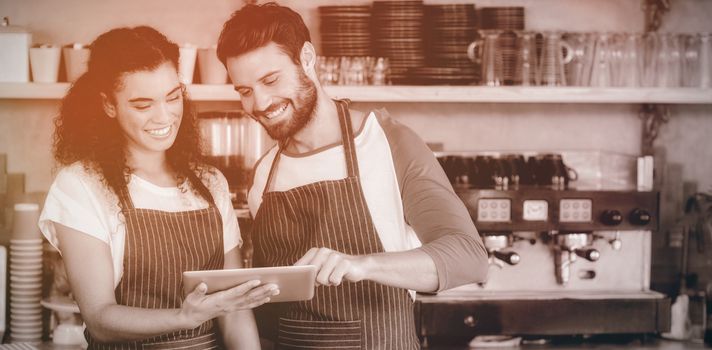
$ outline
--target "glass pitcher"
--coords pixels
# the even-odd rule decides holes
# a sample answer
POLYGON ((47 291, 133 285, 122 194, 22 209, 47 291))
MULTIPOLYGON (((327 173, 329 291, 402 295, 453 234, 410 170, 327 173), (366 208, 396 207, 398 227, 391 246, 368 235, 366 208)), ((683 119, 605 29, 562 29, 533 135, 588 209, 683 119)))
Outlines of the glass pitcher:
POLYGON ((573 59, 572 50, 569 44, 562 40, 562 35, 559 31, 542 32, 543 40, 542 54, 540 61, 540 84, 544 86, 563 86, 567 85, 566 81, 566 77, 564 73, 564 65, 568 63, 573 59))
POLYGON ((479 32, 481 38, 471 43, 467 49, 467 53, 470 60, 481 66, 481 77, 483 85, 490 86, 500 86, 504 84, 503 69, 503 59, 501 50, 498 49, 498 41, 503 31, 497 30, 483 30, 479 32))

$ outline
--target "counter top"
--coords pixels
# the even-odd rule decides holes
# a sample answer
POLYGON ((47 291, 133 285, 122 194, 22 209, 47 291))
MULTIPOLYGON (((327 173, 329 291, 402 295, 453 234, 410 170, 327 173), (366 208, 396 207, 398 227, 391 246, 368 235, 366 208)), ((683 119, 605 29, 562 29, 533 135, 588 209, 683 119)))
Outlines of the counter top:
MULTIPOLYGON (((523 344, 517 349, 526 350, 542 350, 546 349, 567 350, 592 349, 623 350, 623 349, 632 350, 652 349, 665 350, 700 349, 708 349, 712 347, 706 347, 701 341, 676 341, 657 338, 648 338, 644 340, 637 339, 631 341, 615 342, 597 341, 569 342, 564 342, 557 344, 523 344)), ((80 350, 80 347, 58 345, 47 342, 34 347, 39 350, 80 350)), ((432 345, 422 350, 469 350, 470 348, 465 345, 432 345)), ((263 349, 268 350, 272 348, 263 346, 263 349)), ((4 347, 0 345, 0 350, 4 347)), ((488 348, 491 349, 499 349, 497 348, 488 348)))
MULTIPOLYGON (((525 350, 542 350, 546 349, 567 350, 592 349, 621 350, 625 349, 630 350, 654 349, 663 350, 703 349, 708 349, 712 347, 706 346, 700 341, 677 341, 658 338, 649 338, 645 340, 636 340, 620 342, 593 341, 552 343, 546 344, 523 344, 516 349, 525 350)), ((467 350, 472 349, 465 345, 431 345, 423 350, 467 350)), ((494 347, 486 349, 511 349, 509 348, 501 348, 494 347)))

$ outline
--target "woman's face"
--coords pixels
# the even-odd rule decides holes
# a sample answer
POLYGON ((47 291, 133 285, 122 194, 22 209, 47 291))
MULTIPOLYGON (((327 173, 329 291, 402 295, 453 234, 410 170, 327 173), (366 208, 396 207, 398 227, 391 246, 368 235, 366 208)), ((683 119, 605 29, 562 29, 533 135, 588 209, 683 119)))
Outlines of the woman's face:
POLYGON ((109 106, 107 112, 109 116, 116 118, 126 138, 128 151, 133 154, 137 153, 164 152, 170 148, 175 140, 180 125, 183 112, 183 100, 181 87, 176 69, 172 63, 166 62, 151 71, 140 71, 125 74, 122 78, 122 83, 115 93, 115 103, 113 109, 109 106))

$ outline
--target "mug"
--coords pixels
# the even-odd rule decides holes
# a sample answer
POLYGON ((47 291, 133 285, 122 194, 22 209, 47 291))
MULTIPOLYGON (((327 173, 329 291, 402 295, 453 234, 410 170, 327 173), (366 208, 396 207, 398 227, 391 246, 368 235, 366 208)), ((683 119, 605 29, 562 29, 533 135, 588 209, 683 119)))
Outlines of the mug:
POLYGON ((537 169, 536 174, 537 184, 543 186, 552 186, 557 189, 563 189, 568 188, 570 181, 575 181, 579 178, 577 172, 572 168, 566 166, 560 154, 545 154, 536 157, 536 165, 537 169))

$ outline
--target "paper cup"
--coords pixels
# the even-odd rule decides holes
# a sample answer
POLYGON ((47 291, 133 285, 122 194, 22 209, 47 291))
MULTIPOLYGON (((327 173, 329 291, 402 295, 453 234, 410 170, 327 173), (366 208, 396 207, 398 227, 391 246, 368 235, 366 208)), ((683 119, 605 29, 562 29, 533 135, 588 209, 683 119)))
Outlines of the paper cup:
MULTIPOLYGON (((18 203, 14 205, 11 244, 23 244, 15 242, 22 240, 34 240, 41 239, 41 234, 38 227, 39 213, 39 205, 32 203, 18 203)), ((54 79, 56 83, 56 75, 54 79)))
POLYGON ((216 48, 206 48, 198 50, 198 63, 200 75, 200 80, 201 84, 226 84, 228 75, 226 69, 217 57, 216 52, 216 48))
POLYGON ((75 44, 68 47, 63 48, 64 63, 65 63, 66 78, 68 82, 73 82, 84 73, 88 70, 88 62, 90 54, 90 49, 80 44, 75 44))
POLYGON ((190 84, 192 83, 197 53, 197 48, 188 46, 178 48, 180 53, 178 72, 179 70, 179 77, 180 81, 184 84, 190 84))
POLYGON ((60 60, 61 52, 59 47, 48 46, 50 47, 38 47, 30 48, 30 63, 33 81, 40 83, 56 83, 58 78, 60 60))

